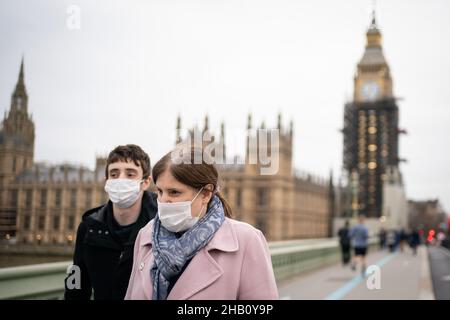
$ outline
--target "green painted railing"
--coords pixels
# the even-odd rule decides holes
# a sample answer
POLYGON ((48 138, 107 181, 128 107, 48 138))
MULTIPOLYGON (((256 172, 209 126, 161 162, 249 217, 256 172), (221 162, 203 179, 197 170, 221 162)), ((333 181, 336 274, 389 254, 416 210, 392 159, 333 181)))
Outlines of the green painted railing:
POLYGON ((60 299, 63 297, 64 285, 64 280, 68 266, 73 262, 68 261, 62 262, 40 264, 6 268, 0 268, 0 299, 60 299))
MULTIPOLYGON (((71 261, 49 263, 7 268, 0 268, 0 299, 60 299, 63 297, 64 283, 68 267, 71 265, 71 261)), ((340 258, 340 251, 337 239, 317 239, 297 240, 273 242, 269 244, 275 276, 277 281, 283 280, 293 276, 338 262, 340 258)), ((372 247, 375 243, 372 239, 371 243, 372 247)))
MULTIPOLYGON (((274 271, 277 282, 294 276, 339 262, 341 258, 340 246, 337 238, 330 238, 326 239, 313 239, 276 242, 269 243, 270 252, 274 271)), ((377 244, 377 240, 374 238, 369 240, 369 250, 373 250, 377 244)))

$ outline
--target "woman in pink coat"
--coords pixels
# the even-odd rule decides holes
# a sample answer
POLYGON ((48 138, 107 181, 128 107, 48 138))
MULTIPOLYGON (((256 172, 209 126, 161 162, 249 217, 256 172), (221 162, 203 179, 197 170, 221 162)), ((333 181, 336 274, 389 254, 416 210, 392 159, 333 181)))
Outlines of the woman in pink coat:
POLYGON ((158 215, 140 231, 135 242, 133 267, 125 299, 149 299, 157 300, 174 299, 235 300, 278 299, 278 292, 273 272, 269 250, 264 235, 258 230, 248 224, 231 219, 232 210, 218 190, 218 173, 212 162, 206 160, 201 149, 193 149, 175 157, 173 153, 168 153, 153 167, 152 176, 158 191, 158 215), (191 159, 202 159, 201 163, 192 163, 191 159))

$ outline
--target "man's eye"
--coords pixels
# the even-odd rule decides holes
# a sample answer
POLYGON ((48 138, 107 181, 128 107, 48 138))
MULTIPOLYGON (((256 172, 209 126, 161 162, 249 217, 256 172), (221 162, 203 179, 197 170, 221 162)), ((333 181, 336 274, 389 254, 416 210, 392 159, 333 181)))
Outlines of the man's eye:
POLYGON ((174 190, 170 191, 171 196, 172 195, 176 195, 179 194, 179 191, 174 190))

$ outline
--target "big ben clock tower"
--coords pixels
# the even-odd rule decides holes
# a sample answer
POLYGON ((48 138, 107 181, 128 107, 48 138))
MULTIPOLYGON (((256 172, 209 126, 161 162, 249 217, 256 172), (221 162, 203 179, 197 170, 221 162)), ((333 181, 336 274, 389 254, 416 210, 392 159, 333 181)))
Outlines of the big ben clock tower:
POLYGON ((375 13, 373 13, 372 22, 366 34, 367 40, 365 51, 362 58, 358 64, 356 74, 354 80, 354 102, 372 102, 383 99, 392 99, 393 97, 392 81, 389 68, 383 54, 381 43, 382 38, 381 33, 377 26, 375 18, 375 13))
POLYGON ((357 179, 357 187, 352 197, 351 212, 363 214, 369 217, 381 217, 383 213, 383 181, 387 178, 387 171, 398 170, 399 161, 398 154, 398 107, 393 92, 393 85, 389 67, 383 53, 382 44, 382 35, 377 25, 374 11, 371 22, 366 34, 366 44, 363 56, 357 65, 357 69, 354 79, 354 90, 353 101, 345 104, 344 121, 344 143, 343 166, 350 180, 357 179))

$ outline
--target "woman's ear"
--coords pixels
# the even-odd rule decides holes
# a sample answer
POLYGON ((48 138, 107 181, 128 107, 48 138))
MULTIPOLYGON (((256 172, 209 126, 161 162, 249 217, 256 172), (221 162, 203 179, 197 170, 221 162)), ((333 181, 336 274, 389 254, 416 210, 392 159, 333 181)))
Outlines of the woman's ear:
POLYGON ((204 205, 205 204, 209 203, 210 199, 212 198, 214 187, 212 184, 207 184, 202 191, 202 195, 203 197, 202 201, 204 205))

